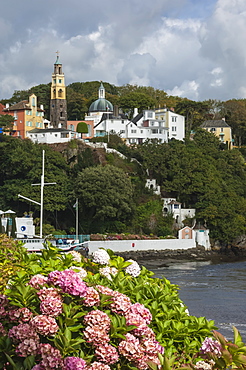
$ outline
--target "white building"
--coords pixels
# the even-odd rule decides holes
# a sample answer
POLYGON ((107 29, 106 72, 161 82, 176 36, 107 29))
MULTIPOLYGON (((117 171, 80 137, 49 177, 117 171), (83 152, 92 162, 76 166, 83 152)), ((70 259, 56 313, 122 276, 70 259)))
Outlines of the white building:
POLYGON ((168 129, 168 140, 175 139, 180 140, 184 140, 185 136, 185 117, 176 113, 175 113, 173 109, 163 108, 155 110, 155 116, 159 119, 164 121, 165 123, 165 127, 169 128, 168 129))
POLYGON ((48 144, 60 143, 64 143, 69 141, 80 137, 80 134, 76 132, 63 128, 48 128, 46 129, 34 129, 27 132, 27 137, 35 143, 48 144))
POLYGON ((175 221, 180 227, 184 227, 183 222, 186 218, 191 218, 195 217, 195 213, 196 211, 197 210, 193 209, 182 208, 180 202, 177 202, 175 198, 163 198, 163 214, 164 216, 170 214, 172 214, 175 221))
POLYGON ((157 186, 156 179, 147 179, 146 182, 145 186, 151 190, 157 195, 161 195, 161 192, 160 187, 158 184, 157 186))

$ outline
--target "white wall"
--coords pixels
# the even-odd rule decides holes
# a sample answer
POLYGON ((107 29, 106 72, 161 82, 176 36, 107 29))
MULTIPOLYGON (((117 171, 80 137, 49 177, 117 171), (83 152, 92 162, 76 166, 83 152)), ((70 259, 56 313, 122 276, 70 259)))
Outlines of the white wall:
POLYGON ((158 240, 129 240, 109 241, 111 240, 105 241, 88 241, 90 253, 94 252, 100 248, 110 249, 113 251, 121 252, 135 250, 133 251, 162 250, 168 249, 172 250, 183 249, 187 249, 196 247, 195 241, 191 239, 162 239, 158 240))

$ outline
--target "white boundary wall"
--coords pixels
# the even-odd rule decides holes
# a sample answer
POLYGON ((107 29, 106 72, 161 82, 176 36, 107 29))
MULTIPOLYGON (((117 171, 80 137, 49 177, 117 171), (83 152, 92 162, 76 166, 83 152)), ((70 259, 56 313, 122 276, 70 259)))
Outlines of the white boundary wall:
POLYGON ((162 239, 158 240, 124 240, 90 241, 88 242, 90 254, 100 248, 110 249, 116 252, 132 251, 132 250, 136 251, 153 250, 163 250, 168 249, 172 250, 183 249, 195 248, 196 246, 195 241, 191 239, 162 239))

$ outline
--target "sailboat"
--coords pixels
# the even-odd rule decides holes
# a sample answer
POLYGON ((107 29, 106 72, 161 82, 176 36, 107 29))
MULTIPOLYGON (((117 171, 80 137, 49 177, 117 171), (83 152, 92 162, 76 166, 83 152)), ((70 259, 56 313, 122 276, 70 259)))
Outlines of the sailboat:
MULTIPOLYGON (((41 184, 31 184, 34 185, 39 185, 41 188, 40 202, 35 201, 31 199, 18 194, 18 197, 22 198, 26 200, 34 203, 40 205, 40 235, 38 236, 35 235, 35 228, 33 224, 33 217, 27 217, 15 218, 16 222, 16 240, 21 241, 23 245, 28 251, 33 252, 39 252, 44 248, 44 244, 48 241, 53 245, 57 247, 61 251, 66 252, 74 250, 79 250, 83 247, 83 243, 78 243, 74 240, 65 242, 61 240, 61 243, 57 243, 55 240, 51 240, 47 237, 44 238, 42 234, 43 234, 43 190, 45 185, 54 185, 57 183, 44 183, 44 164, 45 152, 43 149, 42 156, 42 167, 41 184)), ((78 219, 78 210, 77 212, 78 205, 78 201, 76 201, 77 206, 76 209, 76 241, 78 238, 78 219)))

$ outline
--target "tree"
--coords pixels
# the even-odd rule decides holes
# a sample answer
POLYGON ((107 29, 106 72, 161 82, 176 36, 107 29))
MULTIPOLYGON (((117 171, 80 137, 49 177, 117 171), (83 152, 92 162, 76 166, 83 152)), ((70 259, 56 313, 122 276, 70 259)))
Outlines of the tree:
POLYGON ((140 112, 144 110, 145 109, 149 109, 154 108, 155 104, 155 100, 144 93, 133 92, 126 95, 121 96, 119 100, 119 105, 124 111, 124 112, 128 113, 131 118, 133 113, 134 109, 134 108, 138 108, 140 112))
POLYGON ((0 128, 2 128, 4 132, 8 131, 12 131, 13 128, 14 118, 13 116, 7 114, 5 115, 0 115, 0 128))
POLYGON ((133 189, 129 178, 124 171, 110 165, 100 166, 85 169, 79 173, 74 185, 76 197, 78 197, 81 211, 82 222, 87 233, 94 232, 99 232, 112 231, 112 226, 115 221, 125 223, 131 219, 133 212, 133 189))
POLYGON ((88 133, 88 127, 86 123, 87 122, 79 122, 77 126, 76 132, 77 131, 79 133, 81 133, 81 139, 83 134, 84 133, 88 133))
POLYGON ((66 91, 67 91, 67 108, 68 120, 79 120, 84 119, 85 113, 86 113, 88 109, 87 104, 88 104, 87 100, 82 93, 77 92, 72 89, 73 88, 68 87, 66 91))
POLYGON ((226 112, 225 116, 227 124, 228 122, 229 126, 231 126, 236 145, 241 146, 242 144, 246 144, 246 99, 239 100, 233 99, 225 102, 224 105, 226 112))

